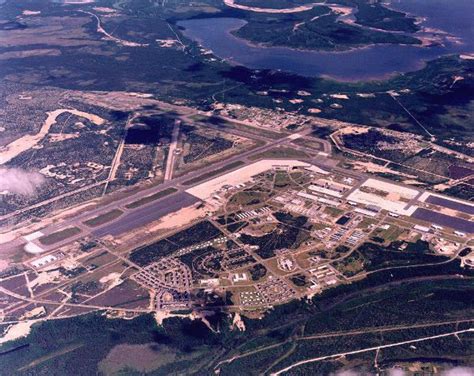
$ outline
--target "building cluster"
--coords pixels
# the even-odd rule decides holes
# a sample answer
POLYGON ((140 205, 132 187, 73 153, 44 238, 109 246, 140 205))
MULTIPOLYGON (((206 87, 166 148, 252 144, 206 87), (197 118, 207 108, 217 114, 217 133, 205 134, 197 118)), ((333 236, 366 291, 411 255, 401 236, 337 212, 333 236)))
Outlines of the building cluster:
POLYGON ((163 258, 147 266, 132 276, 132 278, 141 285, 150 290, 154 290, 158 291, 163 288, 168 289, 175 290, 179 292, 188 292, 191 286, 192 280, 192 275, 189 268, 178 260, 173 258, 163 258))
POLYGON ((303 115, 286 111, 281 111, 240 105, 238 104, 225 104, 219 103, 214 105, 214 110, 217 114, 241 121, 253 126, 264 127, 270 128, 276 130, 284 129, 288 127, 297 128, 310 123, 312 119, 303 115))
POLYGON ((326 287, 332 287, 340 281, 337 270, 328 264, 325 264, 309 269, 309 272, 311 276, 310 281, 310 289, 321 290, 326 287))
POLYGON ((193 245, 188 247, 182 248, 177 251, 173 254, 174 257, 178 257, 183 256, 192 252, 196 250, 203 249, 216 245, 224 244, 227 240, 227 236, 221 236, 214 239, 201 243, 193 245))
POLYGON ((282 278, 275 277, 269 276, 265 282, 256 284, 255 286, 261 297, 262 297, 266 304, 279 304, 290 300, 296 297, 296 291, 287 281, 282 278))

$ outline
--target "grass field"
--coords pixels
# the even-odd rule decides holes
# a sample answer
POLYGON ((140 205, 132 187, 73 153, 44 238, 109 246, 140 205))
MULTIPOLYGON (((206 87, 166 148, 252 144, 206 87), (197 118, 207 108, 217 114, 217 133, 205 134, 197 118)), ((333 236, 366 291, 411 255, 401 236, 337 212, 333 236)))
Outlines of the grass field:
POLYGON ((51 245, 64 240, 68 238, 78 234, 81 233, 81 229, 77 227, 70 227, 53 233, 48 235, 43 236, 39 238, 39 242, 44 245, 51 245))
POLYGON ((382 238, 387 242, 392 242, 398 239, 399 236, 403 234, 404 230, 405 229, 392 225, 387 229, 385 230, 380 228, 375 230, 372 232, 372 236, 376 236, 377 237, 382 238))
POLYGON ((268 159, 282 158, 289 159, 307 158, 309 157, 307 153, 290 148, 283 147, 281 148, 276 148, 268 150, 259 154, 254 155, 248 158, 251 160, 268 159))
POLYGON ((119 209, 115 209, 113 210, 108 212, 100 215, 96 217, 90 219, 84 222, 83 223, 90 227, 95 227, 104 224, 120 217, 123 213, 124 212, 119 209))
POLYGON ((125 206, 128 209, 134 209, 147 204, 164 197, 173 193, 177 192, 177 188, 168 188, 164 190, 163 190, 151 195, 145 197, 125 206))
POLYGON ((201 115, 194 115, 190 117, 194 120, 205 124, 206 123, 217 125, 222 129, 237 129, 253 134, 259 135, 273 139, 279 139, 285 137, 285 134, 278 132, 273 131, 239 123, 233 122, 223 118, 215 116, 210 117, 201 115))

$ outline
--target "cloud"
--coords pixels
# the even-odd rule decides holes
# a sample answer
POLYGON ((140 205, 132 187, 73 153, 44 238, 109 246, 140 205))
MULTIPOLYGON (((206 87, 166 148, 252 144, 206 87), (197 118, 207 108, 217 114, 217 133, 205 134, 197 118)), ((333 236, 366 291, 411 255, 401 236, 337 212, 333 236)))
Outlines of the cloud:
POLYGON ((37 188, 45 182, 45 178, 42 174, 35 172, 31 172, 16 168, 4 168, 0 167, 0 192, 5 191, 16 194, 25 195, 29 196, 34 194, 37 188))

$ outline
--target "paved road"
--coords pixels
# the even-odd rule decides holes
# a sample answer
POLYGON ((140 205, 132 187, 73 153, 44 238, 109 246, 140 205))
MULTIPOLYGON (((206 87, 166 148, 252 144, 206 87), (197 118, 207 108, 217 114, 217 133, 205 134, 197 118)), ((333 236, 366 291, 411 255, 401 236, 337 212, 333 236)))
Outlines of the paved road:
POLYGON ((467 329, 461 330, 429 336, 413 339, 371 347, 350 351, 332 354, 303 360, 293 363, 285 368, 279 370, 270 374, 272 376, 277 376, 288 372, 293 368, 306 364, 325 360, 329 359, 345 357, 349 355, 353 355, 367 352, 376 351, 387 348, 395 347, 436 339, 452 336, 457 336, 464 333, 470 333, 474 332, 474 328, 467 329))
POLYGON ((428 222, 434 223, 438 225, 447 227, 452 228, 458 231, 470 234, 474 234, 474 222, 453 216, 448 215, 423 208, 419 208, 410 216, 413 218, 422 220, 428 222))
POLYGON ((100 228, 92 231, 92 235, 99 238, 109 234, 115 236, 117 236, 157 220, 171 213, 198 202, 199 200, 195 197, 185 192, 180 192, 167 197, 166 197, 146 206, 139 210, 135 210, 127 213, 115 221, 107 223, 100 228))
POLYGON ((173 172, 175 164, 176 154, 178 139, 181 121, 179 120, 175 120, 174 126, 172 134, 172 138, 169 149, 165 171, 164 180, 167 181, 172 179, 173 172))
MULTIPOLYGON (((107 204, 65 220, 59 224, 51 225, 41 230, 45 234, 50 234, 67 227, 74 226, 80 227, 83 232, 75 236, 50 246, 39 245, 47 252, 74 241, 85 237, 91 234, 100 237, 108 234, 117 235, 126 231, 151 222, 185 206, 191 205, 198 200, 192 200, 186 196, 180 196, 186 189, 190 189, 193 185, 183 186, 184 182, 211 172, 238 161, 250 164, 255 162, 252 157, 281 145, 285 145, 302 150, 307 148, 292 144, 293 137, 286 137, 276 140, 260 135, 247 134, 248 138, 257 138, 261 141, 266 140, 264 145, 252 149, 184 175, 151 187, 131 194, 107 204), (120 209, 127 213, 118 220, 105 224, 99 228, 89 230, 82 222, 115 209, 120 209), (164 200, 158 200, 154 203, 143 206, 133 210, 126 209, 126 205, 139 199, 161 191, 168 188, 174 188, 178 191, 164 200), (168 208, 170 206, 176 209, 168 208), (117 230, 113 229, 118 226, 117 230)), ((330 161, 322 157, 312 163, 327 169, 332 167, 330 161)), ((8 243, 0 245, 0 249, 10 249, 13 244, 8 243)), ((310 128, 300 134, 304 137, 311 133, 310 128)), ((199 181, 196 185, 200 184, 204 181, 199 181)), ((232 171, 228 169, 225 173, 232 171)), ((229 131, 234 133, 233 129, 229 131)), ((234 169, 243 167, 239 166, 234 169)))

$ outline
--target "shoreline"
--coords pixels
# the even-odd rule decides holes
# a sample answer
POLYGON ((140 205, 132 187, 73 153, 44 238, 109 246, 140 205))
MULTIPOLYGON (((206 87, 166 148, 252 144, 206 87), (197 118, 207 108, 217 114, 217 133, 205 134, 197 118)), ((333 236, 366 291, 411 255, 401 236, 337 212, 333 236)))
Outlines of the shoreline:
POLYGON ((383 5, 390 9, 415 18, 419 30, 412 34, 407 34, 417 39, 416 43, 371 43, 359 45, 338 46, 334 49, 296 47, 253 41, 239 35, 241 30, 248 22, 244 18, 232 17, 201 17, 178 21, 181 31, 187 39, 198 43, 199 46, 211 52, 217 58, 232 65, 237 65, 253 69, 268 69, 306 77, 328 78, 340 82, 360 82, 386 79, 421 69, 430 61, 446 56, 468 54, 472 52, 471 43, 466 39, 466 35, 457 33, 456 29, 452 30, 450 24, 437 25, 436 20, 429 10, 424 12, 422 7, 419 12, 420 17, 392 6, 392 1, 386 1, 383 5), (365 62, 372 67, 370 75, 363 71, 365 62), (210 38, 208 29, 215 22, 214 36, 210 38), (334 61, 342 57, 346 57, 342 66, 334 61), (222 40, 216 39, 215 31, 221 36, 222 40), (355 64, 348 64, 351 60, 355 64))
MULTIPOLYGON (((189 32, 189 28, 181 23, 189 20, 179 21, 178 25, 184 28, 181 32, 190 40, 198 44, 199 47, 212 52, 215 57, 233 66, 242 66, 251 69, 268 69, 276 71, 283 71, 292 74, 309 77, 328 79, 340 82, 347 82, 352 83, 383 80, 389 79, 398 75, 415 71, 424 68, 428 61, 434 60, 446 55, 455 55, 462 52, 443 53, 426 59, 421 58, 405 69, 398 69, 388 72, 372 75, 367 77, 351 76, 341 76, 337 74, 323 73, 318 73, 314 74, 297 72, 293 71, 275 68, 262 68, 249 63, 240 62, 233 56, 228 57, 219 55, 208 45, 206 46, 202 37, 194 36, 189 32)), ((238 20, 239 24, 231 27, 224 32, 237 43, 241 43, 250 48, 265 49, 278 49, 282 51, 305 53, 320 55, 348 55, 357 52, 385 46, 404 47, 409 47, 423 49, 432 48, 432 44, 396 44, 374 43, 367 45, 355 47, 344 50, 333 51, 327 50, 315 50, 295 48, 283 46, 269 46, 262 43, 257 43, 247 40, 236 35, 234 33, 245 25, 247 21, 238 18, 228 17, 224 17, 220 19, 227 19, 238 20)), ((194 19, 189 21, 200 20, 198 19, 194 19)), ((205 20, 208 18, 203 18, 201 20, 205 20)))

